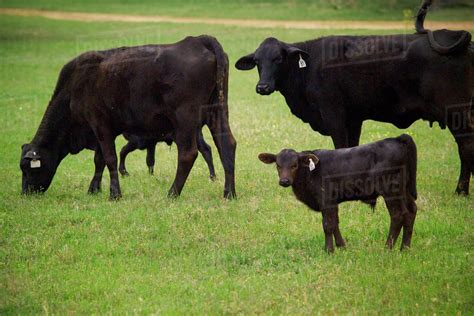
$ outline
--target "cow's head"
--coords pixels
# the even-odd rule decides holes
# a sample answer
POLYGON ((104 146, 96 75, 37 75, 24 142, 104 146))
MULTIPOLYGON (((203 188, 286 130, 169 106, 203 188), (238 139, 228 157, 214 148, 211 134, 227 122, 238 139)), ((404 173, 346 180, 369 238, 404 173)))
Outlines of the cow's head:
POLYGON ((259 81, 256 87, 256 92, 262 95, 268 95, 279 89, 278 83, 282 77, 286 75, 289 67, 299 67, 299 63, 300 58, 304 59, 308 59, 308 53, 298 48, 273 38, 266 38, 261 44, 254 53, 242 57, 236 62, 235 67, 240 70, 250 70, 257 66, 259 74, 259 81))
POLYGON ((44 192, 49 188, 57 168, 58 162, 57 156, 50 150, 38 147, 31 144, 23 144, 20 162, 20 167, 22 171, 22 193, 24 194, 44 192))
POLYGON ((279 184, 284 187, 292 185, 297 175, 300 168, 307 168, 312 171, 315 167, 319 160, 316 155, 307 152, 299 153, 291 149, 283 149, 280 153, 276 155, 269 153, 261 153, 258 157, 263 163, 267 164, 276 163, 277 168, 279 176, 279 184))

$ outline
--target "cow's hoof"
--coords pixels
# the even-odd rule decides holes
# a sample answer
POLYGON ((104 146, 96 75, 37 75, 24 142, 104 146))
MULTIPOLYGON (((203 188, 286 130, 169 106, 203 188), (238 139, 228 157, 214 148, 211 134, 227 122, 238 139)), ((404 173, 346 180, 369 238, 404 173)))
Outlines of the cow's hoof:
POLYGON ((88 190, 88 194, 92 195, 97 194, 101 192, 101 188, 99 187, 90 187, 88 190))
POLYGON ((117 201, 121 199, 122 197, 122 195, 120 194, 112 194, 109 196, 109 200, 112 201, 117 201))
POLYGON ((175 199, 179 197, 179 194, 173 190, 170 190, 168 193, 167 197, 171 199, 175 199))
POLYGON ((216 180, 216 175, 210 175, 210 180, 213 182, 217 181, 216 180))
POLYGON ((148 171, 149 175, 153 175, 154 173, 154 167, 148 167, 148 171))
POLYGON ((229 199, 229 200, 236 199, 237 197, 235 191, 224 191, 224 198, 229 199))
POLYGON ((468 196, 469 194, 469 190, 466 188, 462 188, 458 187, 455 192, 457 194, 463 196, 468 196))

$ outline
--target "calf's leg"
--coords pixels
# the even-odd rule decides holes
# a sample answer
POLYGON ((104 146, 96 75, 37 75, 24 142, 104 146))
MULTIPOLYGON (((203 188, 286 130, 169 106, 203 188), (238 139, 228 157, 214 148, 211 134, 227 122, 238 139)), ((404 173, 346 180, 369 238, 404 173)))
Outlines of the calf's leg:
POLYGON ((407 199, 407 208, 406 206, 407 212, 404 214, 403 219, 403 232, 401 250, 405 248, 409 248, 411 244, 411 240, 413 232, 413 229, 417 211, 417 207, 414 199, 408 194, 407 199))
POLYGON ((126 171, 125 163, 127 155, 138 148, 136 143, 131 141, 128 141, 126 145, 121 149, 120 153, 119 172, 120 172, 122 176, 128 176, 129 174, 127 170, 126 171))
POLYGON ((205 142, 202 132, 201 128, 198 133, 197 140, 198 151, 201 153, 205 160, 207 164, 209 171, 210 175, 210 179, 215 182, 216 175, 215 177, 215 172, 213 162, 211 147, 205 142))
POLYGON ((148 167, 149 174, 152 175, 154 174, 155 156, 156 143, 152 143, 154 144, 150 144, 147 148, 146 163, 148 167))
POLYGON ((105 162, 102 155, 100 148, 96 148, 94 156, 95 171, 94 176, 90 184, 88 191, 89 194, 93 194, 97 193, 101 191, 101 183, 104 167, 105 169, 105 162))
POLYGON ((330 253, 334 252, 334 251, 333 235, 335 234, 335 230, 337 225, 337 218, 336 213, 337 215, 337 209, 327 209, 323 211, 322 210, 323 231, 324 229, 325 237, 325 248, 328 253, 330 253))
POLYGON ((397 199, 395 200, 390 200, 384 199, 389 212, 391 220, 390 225, 389 231, 386 243, 386 248, 392 249, 397 240, 401 230, 403 223, 403 214, 402 216, 403 209, 401 203, 403 202, 397 199))
POLYGON ((334 235, 335 241, 337 247, 345 247, 345 242, 340 232, 339 226, 339 222, 338 209, 336 209, 336 214, 335 219, 336 217, 336 223, 334 231, 334 235))

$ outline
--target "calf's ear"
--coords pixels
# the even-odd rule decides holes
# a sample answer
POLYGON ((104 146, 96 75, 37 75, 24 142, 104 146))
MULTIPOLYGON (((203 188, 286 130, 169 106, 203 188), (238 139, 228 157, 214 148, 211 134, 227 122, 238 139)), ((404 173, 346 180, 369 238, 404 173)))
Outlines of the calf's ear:
POLYGON ((268 164, 274 163, 276 160, 276 155, 269 153, 260 153, 258 157, 263 163, 268 164))
POLYGON ((301 56, 303 59, 307 59, 309 56, 309 54, 305 51, 293 46, 288 46, 286 49, 287 52, 290 57, 299 57, 301 54, 301 56))
POLYGON ((311 162, 314 164, 313 167, 318 164, 319 160, 319 159, 316 155, 308 153, 300 153, 299 156, 299 160, 302 165, 306 167, 310 167, 311 166, 311 162))
POLYGON ((254 53, 247 55, 242 57, 236 62, 235 67, 240 70, 249 70, 253 69, 256 65, 254 58, 254 53))

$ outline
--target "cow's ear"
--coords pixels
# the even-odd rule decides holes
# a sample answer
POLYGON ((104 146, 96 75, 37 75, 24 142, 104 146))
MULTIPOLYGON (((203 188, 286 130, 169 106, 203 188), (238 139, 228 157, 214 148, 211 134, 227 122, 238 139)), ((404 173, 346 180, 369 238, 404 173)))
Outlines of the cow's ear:
POLYGON ((291 57, 299 57, 301 54, 301 56, 303 59, 307 59, 309 56, 309 54, 305 51, 293 46, 289 46, 286 48, 287 54, 291 57))
POLYGON ((299 156, 299 160, 300 162, 303 166, 308 167, 312 170, 319 162, 319 158, 315 155, 310 153, 300 153, 299 156))
POLYGON ((266 164, 270 164, 275 162, 276 160, 276 155, 269 153, 260 153, 258 157, 260 161, 261 161, 266 164))
POLYGON ((240 70, 249 70, 253 69, 256 65, 254 58, 254 53, 247 55, 242 57, 236 62, 235 67, 240 70))

